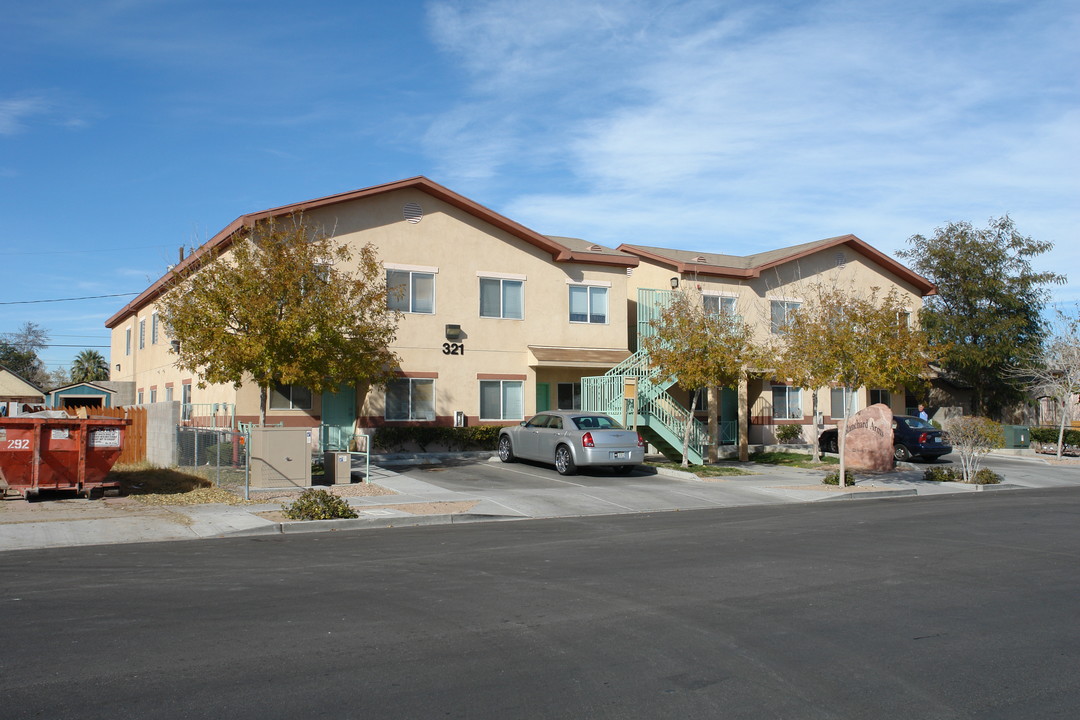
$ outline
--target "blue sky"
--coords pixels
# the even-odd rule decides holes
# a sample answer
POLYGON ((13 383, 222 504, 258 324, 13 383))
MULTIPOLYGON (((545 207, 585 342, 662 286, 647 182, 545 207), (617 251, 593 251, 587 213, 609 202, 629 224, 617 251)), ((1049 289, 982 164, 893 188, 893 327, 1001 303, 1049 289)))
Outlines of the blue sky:
MULTIPOLYGON (((5 40, 0 49, 0 232, 0 303, 137 292, 162 275, 181 247, 200 244, 242 213, 423 174, 542 233, 582 237, 611 246, 627 242, 742 255, 851 232, 891 255, 910 237, 957 219, 983 226, 990 217, 1010 213, 1022 232, 1057 245, 1035 265, 1071 275, 1069 286, 1053 289, 1059 302, 1080 300, 1071 270, 1080 264, 1080 8, 1071 0, 1052 1, 623 2, 485 0, 415 2, 227 0, 39 0, 8 5, 4 12, 5 40)), ((0 304, 0 332, 12 332, 28 319, 49 328, 56 345, 43 355, 50 368, 68 364, 81 347, 108 344, 103 321, 127 301, 121 297, 60 303, 0 304)))

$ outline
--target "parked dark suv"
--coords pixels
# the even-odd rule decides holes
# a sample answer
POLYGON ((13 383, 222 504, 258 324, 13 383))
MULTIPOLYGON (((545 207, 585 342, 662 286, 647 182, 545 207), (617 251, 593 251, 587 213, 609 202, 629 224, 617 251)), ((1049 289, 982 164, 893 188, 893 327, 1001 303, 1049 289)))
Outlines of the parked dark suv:
MULTIPOLYGON (((913 416, 894 415, 893 421, 894 443, 894 457, 901 462, 917 456, 930 461, 953 451, 952 447, 946 443, 943 433, 929 422, 913 416)), ((838 452, 838 431, 834 428, 823 431, 819 438, 819 448, 825 452, 838 452)))

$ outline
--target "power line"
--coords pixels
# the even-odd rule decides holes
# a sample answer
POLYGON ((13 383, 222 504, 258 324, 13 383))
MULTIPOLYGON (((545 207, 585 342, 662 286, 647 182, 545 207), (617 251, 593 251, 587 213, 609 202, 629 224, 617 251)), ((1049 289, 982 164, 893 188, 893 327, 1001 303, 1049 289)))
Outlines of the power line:
POLYGON ((70 254, 86 254, 145 249, 150 249, 169 248, 173 246, 169 245, 155 245, 153 246, 137 246, 113 248, 101 248, 82 250, 42 251, 20 252, 0 252, 0 256, 20 256, 70 254))
POLYGON ((131 292, 127 293, 122 293, 103 295, 64 298, 40 300, 18 301, 6 301, 0 302, 0 305, 29 304, 85 300, 117 297, 138 295, 138 292, 131 292))

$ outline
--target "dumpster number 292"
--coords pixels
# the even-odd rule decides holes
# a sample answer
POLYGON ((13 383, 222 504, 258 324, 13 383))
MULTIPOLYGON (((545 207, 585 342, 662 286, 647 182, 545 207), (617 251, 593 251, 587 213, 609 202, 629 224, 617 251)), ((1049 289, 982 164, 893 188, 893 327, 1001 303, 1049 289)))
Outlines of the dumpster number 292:
POLYGON ((7 450, 28 450, 30 447, 30 441, 27 437, 23 439, 12 439, 7 442, 7 450))

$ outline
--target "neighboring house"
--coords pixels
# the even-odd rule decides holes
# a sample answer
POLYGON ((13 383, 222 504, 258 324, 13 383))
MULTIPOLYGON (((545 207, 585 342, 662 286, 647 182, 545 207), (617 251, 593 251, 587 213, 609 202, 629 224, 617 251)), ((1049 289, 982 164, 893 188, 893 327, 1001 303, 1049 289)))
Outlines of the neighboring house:
POLYGON ((116 406, 115 398, 117 394, 116 390, 91 382, 79 382, 60 387, 47 392, 47 404, 50 408, 83 407, 108 408, 116 406))
POLYGON ((38 388, 12 371, 0 365, 0 417, 14 416, 19 412, 18 408, 22 405, 43 405, 45 401, 44 393, 38 388))
MULTIPOLYGON (((342 386, 336 393, 314 394, 302 387, 280 386, 271 393, 267 423, 324 428, 323 445, 338 448, 357 430, 382 426, 477 424, 512 424, 547 409, 603 409, 619 417, 624 407, 625 378, 647 376, 647 362, 637 342, 674 286, 693 285, 715 311, 740 313, 765 337, 783 315, 797 307, 815 281, 857 290, 897 288, 915 315, 932 284, 851 234, 744 257, 624 244, 616 250, 573 238, 542 235, 423 177, 419 177, 241 216, 176 267, 181 271, 210 251, 225 251, 238 234, 262 219, 303 211, 306 220, 331 230, 335 237, 355 245, 373 243, 385 267, 389 286, 403 289, 390 302, 404 313, 393 349, 400 357, 398 376, 386 389, 342 386)), ((236 420, 250 423, 258 418, 259 391, 255 385, 198 387, 198 378, 178 370, 154 304, 169 282, 165 275, 105 323, 112 331, 112 380, 133 385, 137 404, 177 400, 184 404, 186 419, 234 408, 236 420)), ((809 392, 789 386, 784 378, 753 377, 745 389, 752 443, 772 442, 777 424, 811 424, 809 392)), ((681 428, 675 420, 680 405, 687 405, 688 391, 662 383, 637 401, 641 410, 653 402, 644 432, 664 452, 681 452, 681 428)), ((909 404, 903 389, 828 389, 822 395, 820 422, 827 425, 842 413, 842 401, 854 394, 854 409, 883 400, 899 413, 909 404)), ((738 393, 729 389, 720 395, 721 443, 737 438, 738 393)), ((702 424, 690 454, 699 462, 706 440, 702 424)))
MULTIPOLYGON (((353 429, 389 425, 511 424, 551 407, 578 407, 581 376, 601 373, 627 357, 627 275, 639 261, 626 253, 572 239, 546 237, 421 176, 393 183, 241 216, 175 268, 181 271, 209 250, 224 251, 239 233, 261 219, 303 211, 305 220, 330 230, 336 238, 355 245, 373 244, 385 267, 389 286, 405 289, 390 302, 404 313, 393 349, 401 358, 398 376, 386 389, 343 387, 336 393, 313 394, 304 387, 280 386, 271 395, 267 423, 315 427, 321 423, 340 430, 326 434, 327 445, 341 445, 337 437, 351 437, 353 429)), ((135 382, 137 404, 177 400, 187 405, 190 416, 213 412, 215 404, 234 404, 237 421, 257 421, 259 390, 251 383, 237 390, 227 384, 198 388, 198 378, 178 370, 154 304, 170 279, 165 275, 105 322, 112 331, 112 380, 135 382)))
MULTIPOLYGON (((670 294, 689 285, 701 294, 708 309, 742 316, 757 331, 759 340, 779 331, 786 315, 806 301, 815 283, 859 293, 875 287, 885 292, 895 288, 905 300, 912 318, 922 306, 922 298, 935 288, 930 282, 851 234, 747 256, 736 256, 625 244, 617 248, 641 260, 629 281, 629 301, 638 321, 630 328, 630 347, 639 347, 637 339, 651 331, 650 321, 658 317, 660 308, 670 294)), ((745 389, 750 443, 775 443, 775 427, 785 424, 812 424, 810 391, 790 385, 784 377, 752 376, 745 389)), ((681 453, 682 424, 679 418, 689 404, 689 389, 672 387, 669 380, 663 393, 639 398, 641 409, 646 411, 650 441, 659 447, 681 453)), ((823 388, 820 397, 818 425, 829 425, 845 415, 845 407, 857 410, 881 401, 898 413, 905 413, 909 400, 903 388, 823 388)), ((724 389, 720 395, 720 443, 734 443, 737 438, 738 396, 736 389, 724 389)), ((641 351, 611 374, 645 374, 649 358, 641 351)), ((709 438, 703 423, 694 428, 690 459, 699 463, 709 438)), ((709 414, 705 406, 698 418, 702 420, 709 414)), ((604 402, 587 404, 595 410, 604 402)), ((598 382, 591 380, 584 384, 591 388, 598 382)))

